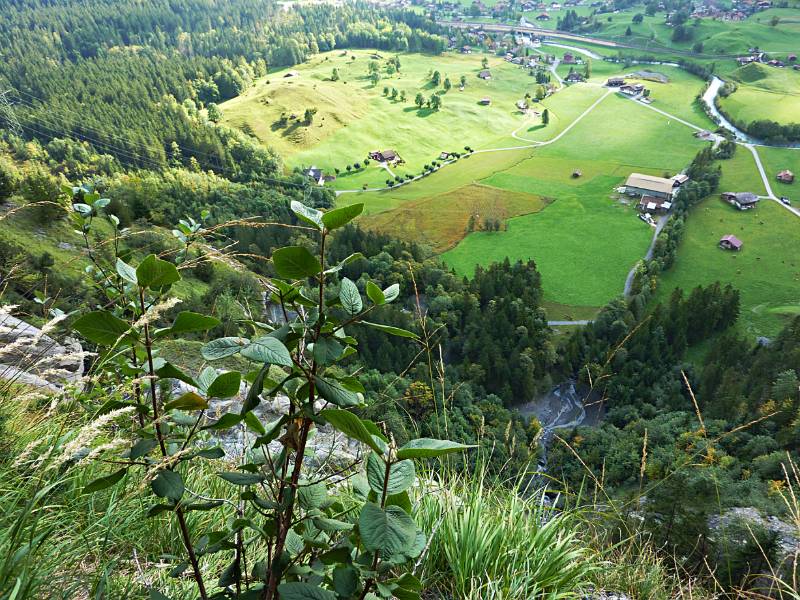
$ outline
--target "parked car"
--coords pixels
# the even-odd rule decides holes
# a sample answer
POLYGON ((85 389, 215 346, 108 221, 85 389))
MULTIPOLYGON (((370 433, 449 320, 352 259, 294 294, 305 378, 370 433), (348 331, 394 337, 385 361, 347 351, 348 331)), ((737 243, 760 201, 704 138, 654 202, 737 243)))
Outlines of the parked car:
POLYGON ((789 198, 784 196, 779 198, 781 199, 780 200, 784 205, 791 206, 791 202, 789 198))

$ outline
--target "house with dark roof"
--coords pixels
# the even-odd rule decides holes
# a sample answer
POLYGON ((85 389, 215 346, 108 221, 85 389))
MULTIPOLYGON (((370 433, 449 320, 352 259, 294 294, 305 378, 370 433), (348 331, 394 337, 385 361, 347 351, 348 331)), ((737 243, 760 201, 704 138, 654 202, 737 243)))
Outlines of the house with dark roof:
POLYGON ((619 87, 624 85, 625 81, 623 77, 612 77, 607 80, 606 85, 606 86, 611 87, 619 87))
POLYGON ((491 72, 487 69, 483 69, 485 70, 481 70, 478 74, 478 77, 484 80, 488 80, 492 78, 491 72))
POLYGON ((723 249, 730 250, 738 251, 743 247, 743 242, 735 236, 731 234, 729 234, 722 237, 719 242, 719 247, 723 249))
POLYGON ((721 194, 721 199, 741 210, 748 210, 756 207, 759 200, 758 196, 756 194, 749 192, 725 192, 721 194))
POLYGON ((484 97, 479 100, 479 104, 482 105, 487 106, 491 104, 491 99, 488 97, 484 97))
POLYGON ((792 171, 788 170, 782 170, 777 174, 776 179, 780 182, 789 184, 794 182, 794 175, 792 171))
POLYGON ((315 166, 313 166, 303 171, 303 175, 313 181, 319 185, 324 185, 324 176, 323 171, 315 166))
POLYGON ((396 151, 389 149, 391 150, 377 151, 373 151, 369 153, 369 158, 370 158, 379 162, 385 162, 389 163, 401 161, 402 160, 399 156, 396 151))
POLYGON ((547 21, 551 19, 551 17, 546 13, 540 13, 536 18, 537 21, 547 21))
POLYGON ((583 75, 575 71, 569 73, 565 79, 566 82, 572 83, 583 82, 584 80, 583 75))

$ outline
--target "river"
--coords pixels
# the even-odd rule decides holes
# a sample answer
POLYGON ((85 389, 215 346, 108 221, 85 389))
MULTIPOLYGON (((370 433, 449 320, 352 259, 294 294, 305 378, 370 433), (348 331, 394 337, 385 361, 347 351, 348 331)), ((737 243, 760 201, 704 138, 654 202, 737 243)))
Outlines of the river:
POLYGON ((519 407, 519 412, 527 419, 535 416, 541 424, 542 430, 540 441, 543 452, 539 467, 540 471, 546 471, 546 454, 556 430, 576 427, 582 425, 597 425, 602 415, 602 410, 599 404, 592 403, 593 394, 589 391, 578 386, 574 380, 568 380, 553 388, 550 392, 519 407), (590 403, 587 410, 587 399, 590 403))

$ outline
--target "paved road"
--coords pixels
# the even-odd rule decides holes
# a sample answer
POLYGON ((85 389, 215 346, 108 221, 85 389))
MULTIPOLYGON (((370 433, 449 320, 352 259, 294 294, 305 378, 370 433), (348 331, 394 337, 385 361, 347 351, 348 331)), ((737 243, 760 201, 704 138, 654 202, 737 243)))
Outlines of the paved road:
MULTIPOLYGON (((663 215, 658 219, 652 239, 643 260, 646 261, 651 259, 658 236, 668 220, 668 215, 663 215)), ((629 296, 637 266, 638 266, 640 261, 637 261, 628 273, 624 286, 623 293, 625 297, 629 296)))

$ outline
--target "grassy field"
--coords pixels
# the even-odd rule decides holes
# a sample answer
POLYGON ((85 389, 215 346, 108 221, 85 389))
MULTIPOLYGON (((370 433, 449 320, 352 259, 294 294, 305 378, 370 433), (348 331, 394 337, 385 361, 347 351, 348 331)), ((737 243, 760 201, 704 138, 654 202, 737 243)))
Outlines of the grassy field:
MULTIPOLYGON (((665 23, 665 13, 659 12, 653 16, 645 15, 644 6, 640 5, 618 12, 595 15, 601 26, 592 36, 621 42, 655 50, 666 48, 689 50, 698 41, 703 43, 703 54, 708 55, 744 53, 754 45, 771 52, 797 51, 800 32, 800 9, 772 9, 757 13, 740 22, 730 22, 705 18, 696 23, 690 20, 686 25, 691 32, 691 39, 676 42, 672 40, 674 29, 665 23), (639 24, 633 24, 632 19, 635 14, 643 14, 643 21, 639 24), (780 20, 774 27, 771 23, 773 16, 780 20), (629 26, 631 30, 631 36, 625 34, 629 26)), ((533 20, 541 11, 525 12, 525 18, 539 26, 550 29, 556 29, 558 18, 563 18, 567 10, 575 10, 578 15, 589 17, 594 9, 584 6, 565 8, 559 11, 547 11, 552 19, 543 22, 533 20)))
POLYGON ((737 90, 729 96, 720 100, 722 108, 736 120, 746 122, 763 119, 773 120, 783 124, 800 122, 800 72, 792 69, 771 67, 761 64, 751 64, 733 71, 730 76, 737 84, 737 90))
POLYGON ((639 257, 643 256, 652 236, 652 229, 637 219, 632 206, 620 201, 614 190, 632 170, 655 174, 672 173, 684 167, 702 144, 693 138, 689 128, 672 123, 662 116, 617 96, 609 96, 591 113, 556 143, 535 150, 533 157, 486 179, 483 183, 514 191, 523 191, 553 198, 554 202, 539 213, 510 219, 506 231, 471 233, 454 249, 442 256, 459 273, 470 274, 476 264, 488 264, 508 257, 514 260, 533 258, 542 274, 546 301, 559 305, 560 313, 570 312, 562 306, 585 307, 600 306, 621 292, 627 272, 639 257), (582 171, 581 178, 571 177, 576 168, 582 171), (625 124, 622 132, 619 123, 625 124))
POLYGON ((272 73, 244 94, 221 105, 225 121, 233 126, 248 128, 263 142, 279 151, 290 166, 318 166, 330 173, 338 167, 340 174, 333 186, 339 189, 359 189, 363 186, 382 187, 391 174, 373 162, 366 168, 349 174, 344 167, 364 160, 370 150, 394 148, 406 162, 392 171, 393 175, 418 174, 424 165, 438 158, 441 151, 463 151, 464 146, 480 147, 494 138, 506 136, 524 121, 514 103, 536 88, 535 80, 526 71, 490 55, 447 54, 435 57, 413 54, 402 54, 400 73, 387 74, 388 55, 375 55, 367 51, 325 53, 294 69, 272 73), (418 109, 414 102, 417 92, 428 98, 435 92, 441 93, 442 109, 438 111, 426 108, 418 109), (477 77, 484 56, 489 60, 492 79, 486 82, 477 77), (381 80, 374 86, 369 79, 369 64, 378 64, 381 80), (306 125, 302 117, 307 107, 318 110, 311 123, 306 125), (441 72, 442 84, 436 88, 431 81, 433 69, 441 72), (398 89, 398 98, 394 100, 384 95, 384 87, 398 89), (485 96, 491 99, 491 106, 481 106, 478 101, 485 96), (450 79, 453 88, 445 92, 443 85, 445 77, 450 79), (461 75, 467 77, 464 91, 459 91, 461 75), (334 67, 338 70, 339 80, 331 81, 334 67), (281 115, 296 116, 283 124, 281 115), (284 77, 293 70, 297 76, 284 77), (406 101, 398 99, 405 91, 406 101))
POLYGON ((748 149, 740 146, 732 159, 721 161, 723 169, 719 187, 720 192, 750 192, 760 195, 766 195, 766 191, 756 165, 754 157, 748 149))
POLYGON ((697 286, 719 281, 724 284, 730 283, 741 291, 741 325, 748 334, 769 336, 776 334, 790 316, 800 313, 800 221, 773 201, 763 201, 752 211, 737 211, 714 196, 708 199, 694 209, 687 221, 687 229, 673 268, 662 276, 658 297, 665 301, 673 289, 679 287, 687 291, 697 286), (745 243, 740 252, 723 251, 717 247, 718 240, 725 234, 734 234, 745 243))
POLYGON ((775 194, 779 196, 786 196, 797 203, 800 202, 800 160, 800 149, 771 148, 765 147, 758 147, 757 150, 761 158, 765 169, 770 180, 770 184, 775 194), (794 183, 790 184, 778 182, 775 178, 776 174, 786 168, 796 174, 796 179, 794 183))

